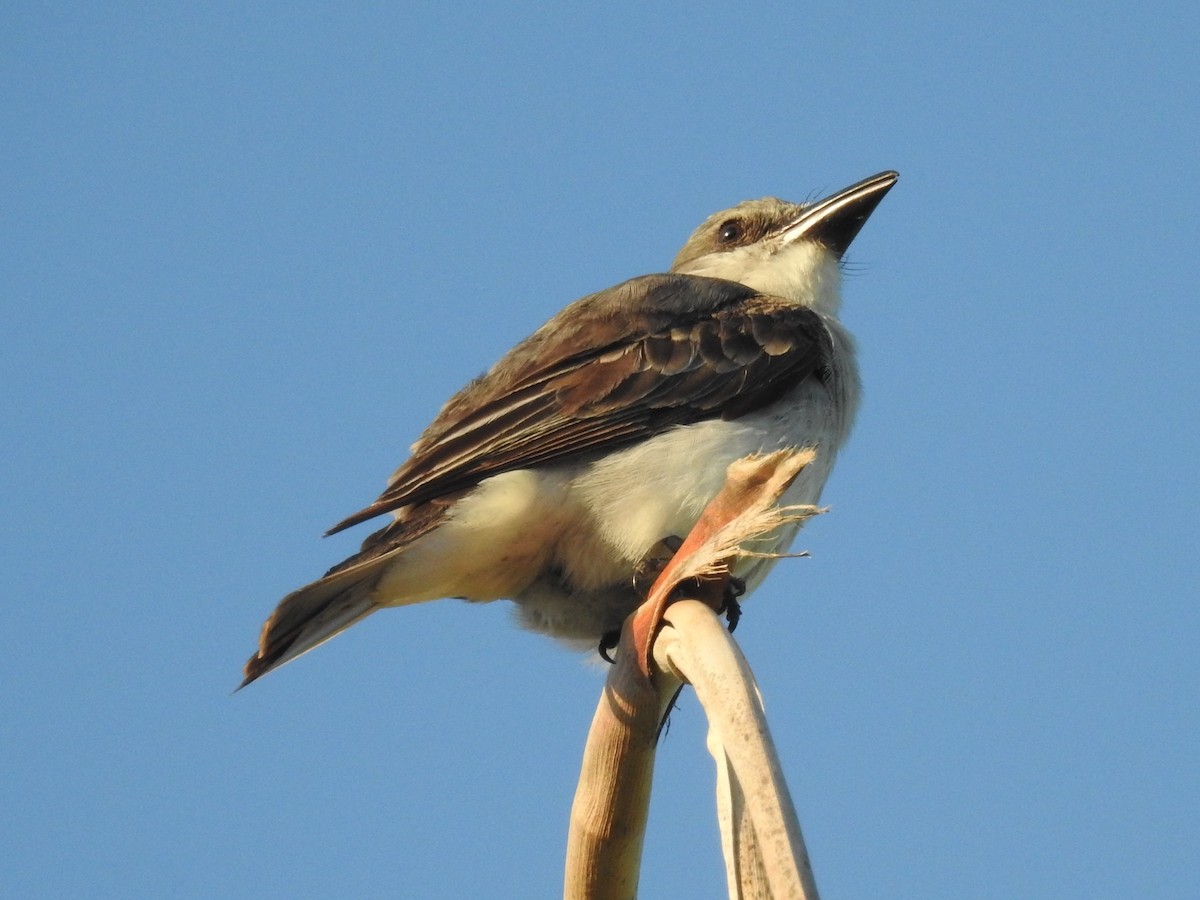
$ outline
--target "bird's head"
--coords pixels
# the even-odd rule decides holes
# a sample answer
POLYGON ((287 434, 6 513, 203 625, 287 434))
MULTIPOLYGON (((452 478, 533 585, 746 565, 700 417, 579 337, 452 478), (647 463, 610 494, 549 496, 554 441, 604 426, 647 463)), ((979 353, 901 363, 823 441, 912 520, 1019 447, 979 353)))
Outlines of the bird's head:
POLYGON ((673 262, 672 272, 721 278, 741 283, 763 293, 778 296, 831 315, 836 313, 839 300, 840 260, 868 217, 899 177, 896 172, 886 171, 813 203, 797 204, 774 198, 747 201, 709 217, 690 237, 673 262))

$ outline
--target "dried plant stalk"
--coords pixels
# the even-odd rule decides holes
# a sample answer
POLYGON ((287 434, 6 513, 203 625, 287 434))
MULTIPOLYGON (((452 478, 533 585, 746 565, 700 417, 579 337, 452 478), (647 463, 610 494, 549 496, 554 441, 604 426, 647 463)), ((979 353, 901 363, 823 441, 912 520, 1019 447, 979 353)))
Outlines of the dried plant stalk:
POLYGON ((665 626, 654 644, 654 660, 660 671, 666 671, 692 685, 709 721, 708 747, 718 768, 718 808, 728 810, 719 816, 731 897, 818 898, 818 893, 797 816, 785 782, 753 675, 737 644, 707 604, 681 600, 668 607, 665 626))
POLYGON ((651 682, 642 677, 636 666, 632 632, 626 625, 617 652, 617 663, 611 667, 590 729, 570 819, 564 897, 573 900, 630 900, 636 896, 659 726, 682 682, 667 674, 651 682))

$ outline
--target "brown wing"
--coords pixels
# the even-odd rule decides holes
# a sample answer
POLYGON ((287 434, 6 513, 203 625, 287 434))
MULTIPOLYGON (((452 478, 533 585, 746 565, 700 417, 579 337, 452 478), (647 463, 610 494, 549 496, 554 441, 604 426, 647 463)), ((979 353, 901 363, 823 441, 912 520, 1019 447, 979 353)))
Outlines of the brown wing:
POLYGON ((733 282, 687 275, 653 275, 636 279, 574 303, 506 356, 491 371, 452 399, 413 448, 413 456, 398 470, 377 502, 333 526, 331 534, 383 513, 455 492, 501 472, 564 460, 643 440, 674 426, 712 418, 734 419, 769 403, 806 378, 826 373, 832 353, 832 338, 817 314, 733 282))

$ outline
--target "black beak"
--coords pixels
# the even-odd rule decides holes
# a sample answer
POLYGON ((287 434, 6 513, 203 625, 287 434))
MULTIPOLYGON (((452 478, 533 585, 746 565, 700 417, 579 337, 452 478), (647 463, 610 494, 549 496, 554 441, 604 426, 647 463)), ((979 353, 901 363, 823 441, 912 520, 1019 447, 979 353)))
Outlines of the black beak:
POLYGON ((782 239, 787 242, 802 238, 820 243, 841 258, 877 206, 899 177, 897 172, 885 171, 857 183, 829 197, 806 207, 800 216, 781 233, 782 239))

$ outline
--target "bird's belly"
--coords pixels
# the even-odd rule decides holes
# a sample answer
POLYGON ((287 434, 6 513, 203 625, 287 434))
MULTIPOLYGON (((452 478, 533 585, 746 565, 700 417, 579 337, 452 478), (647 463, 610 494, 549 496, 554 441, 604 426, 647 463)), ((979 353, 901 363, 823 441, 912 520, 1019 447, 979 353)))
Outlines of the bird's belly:
MULTIPOLYGON (((724 484, 729 463, 745 456, 794 444, 790 437, 752 422, 728 422, 716 420, 676 429, 594 463, 590 471, 575 481, 573 492, 587 514, 581 518, 594 532, 593 541, 601 542, 605 550, 571 556, 579 541, 560 541, 560 554, 568 558, 567 569, 577 575, 578 584, 609 582, 615 573, 596 571, 619 566, 622 576, 666 535, 686 536, 707 504, 724 484)), ((787 503, 816 503, 829 469, 828 460, 815 461, 788 493, 787 503)))
MULTIPOLYGON (((667 535, 686 536, 707 504, 724 484, 729 463, 748 455, 788 447, 816 447, 818 457, 798 477, 781 501, 787 504, 817 504, 842 436, 826 407, 798 404, 729 421, 717 420, 682 426, 578 468, 568 480, 570 486, 564 500, 571 508, 543 575, 516 598, 527 626, 565 638, 592 638, 618 626, 639 600, 631 585, 634 568, 667 535)), ((797 529, 789 525, 755 548, 766 552, 786 549, 797 529)), ((754 584, 764 576, 771 561, 754 558, 736 572, 754 584)))

